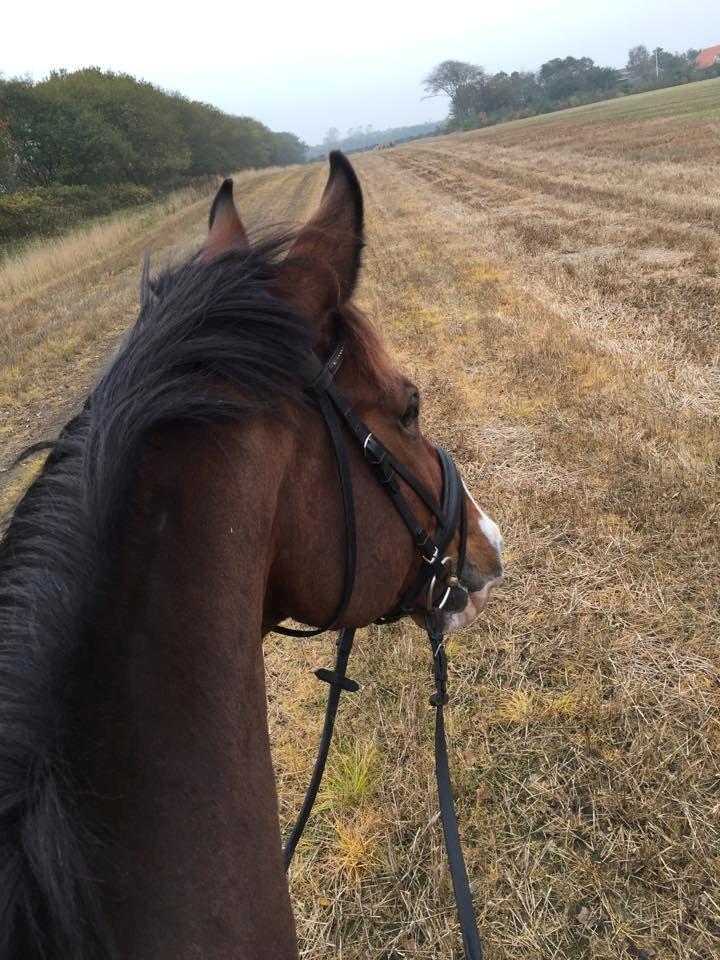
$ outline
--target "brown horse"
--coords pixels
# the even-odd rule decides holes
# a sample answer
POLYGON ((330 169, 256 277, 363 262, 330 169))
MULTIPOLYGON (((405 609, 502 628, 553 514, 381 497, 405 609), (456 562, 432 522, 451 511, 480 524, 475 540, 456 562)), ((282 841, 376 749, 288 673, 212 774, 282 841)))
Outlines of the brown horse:
MULTIPOLYGON (((196 258, 144 285, 140 317, 85 406, 54 443, 42 473, 19 504, 0 549, 0 960, 192 960, 284 960, 298 953, 282 856, 267 722, 262 637, 285 617, 319 625, 331 618, 343 589, 345 520, 335 455, 322 417, 305 392, 300 371, 312 350, 325 359, 340 337, 347 348, 337 381, 352 407, 401 464, 440 498, 442 475, 436 450, 421 436, 418 389, 392 366, 368 320, 350 303, 360 264, 363 229, 362 194, 349 161, 336 152, 319 211, 293 238, 249 246, 226 180, 213 205, 209 238, 196 258)), ((356 445, 347 447, 358 525, 356 575, 342 626, 365 626, 391 609, 424 562, 404 524, 356 445)), ((468 552, 459 583, 450 590, 445 626, 461 627, 476 617, 501 574, 499 531, 468 495, 468 552)), ((407 500, 430 531, 436 522, 423 500, 401 482, 407 500)))

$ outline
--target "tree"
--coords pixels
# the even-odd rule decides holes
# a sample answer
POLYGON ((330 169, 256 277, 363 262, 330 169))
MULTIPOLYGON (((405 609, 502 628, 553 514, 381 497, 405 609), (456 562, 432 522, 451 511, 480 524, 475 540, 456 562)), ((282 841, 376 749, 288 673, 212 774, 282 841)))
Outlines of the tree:
POLYGON ((469 63, 451 60, 446 60, 435 67, 423 80, 424 86, 428 94, 432 96, 444 94, 452 100, 456 97, 457 93, 478 79, 484 72, 483 68, 469 63))
POLYGON ((451 102, 451 113, 455 118, 459 119, 473 112, 472 106, 474 98, 472 88, 482 81, 485 75, 484 68, 461 61, 447 60, 439 64, 428 74, 423 79, 424 88, 429 96, 436 96, 442 94, 448 96, 451 102))
POLYGON ((307 145, 295 135, 289 132, 275 132, 271 134, 272 142, 272 153, 270 161, 272 165, 282 165, 304 163, 307 151, 307 145))
POLYGON ((130 146, 120 132, 107 123, 80 99, 65 99, 44 85, 34 85, 28 80, 13 80, 2 83, 1 100, 8 162, 12 163, 13 179, 23 186, 48 186, 54 184, 99 184, 122 179, 123 168, 131 152, 130 146))
POLYGON ((140 81, 129 75, 90 67, 67 74, 62 71, 52 72, 48 79, 37 85, 37 89, 55 97, 57 101, 72 104, 81 103, 121 136, 131 149, 125 162, 122 179, 138 184, 167 183, 177 179, 188 170, 191 160, 190 152, 177 107, 177 99, 145 81, 140 81))
POLYGON ((0 118, 0 196, 8 192, 12 187, 12 171, 10 145, 9 130, 9 120, 0 118))
POLYGON ((244 168, 304 161, 305 147, 292 133, 275 134, 255 119, 228 115, 210 105, 188 100, 177 93, 169 93, 125 74, 89 68, 69 73, 64 70, 55 71, 39 84, 27 79, 6 80, 0 75, 0 194, 20 189, 64 185, 99 187, 109 184, 131 183, 168 189, 191 177, 206 174, 228 174, 244 168))
POLYGON ((630 49, 628 53, 628 58, 626 66, 626 71, 630 80, 639 83, 644 83, 649 81, 654 74, 654 64, 651 59, 650 53, 645 45, 640 44, 630 49))
POLYGON ((330 127, 322 140, 323 144, 326 148, 331 149, 337 145, 340 141, 340 130, 336 127, 330 127))
POLYGON ((589 93, 612 88, 618 80, 618 72, 612 68, 596 66, 593 60, 588 57, 577 58, 570 56, 563 58, 556 58, 543 64, 539 72, 539 81, 552 101, 563 101, 578 94, 589 93))

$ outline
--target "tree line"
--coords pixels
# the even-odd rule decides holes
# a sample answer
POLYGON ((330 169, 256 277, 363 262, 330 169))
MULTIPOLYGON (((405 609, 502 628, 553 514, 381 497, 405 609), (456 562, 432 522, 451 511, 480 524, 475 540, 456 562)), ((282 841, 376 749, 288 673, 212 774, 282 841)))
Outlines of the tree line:
POLYGON ((24 78, 0 79, 0 240, 52 229, 69 218, 77 219, 147 199, 210 174, 226 174, 246 168, 304 162, 306 147, 292 132, 274 132, 251 117, 229 115, 212 106, 164 90, 123 73, 88 68, 73 72, 55 71, 39 83, 24 78))
POLYGON ((322 143, 308 147, 307 160, 313 160, 325 156, 330 150, 340 149, 347 153, 371 149, 380 144, 388 142, 399 143, 431 135, 439 131, 443 124, 442 120, 377 130, 372 125, 349 127, 344 137, 338 127, 330 127, 324 137, 322 143))
POLYGON ((429 96, 446 95, 450 101, 449 130, 469 129, 511 119, 516 119, 600 100, 720 75, 720 64, 700 71, 695 66, 698 49, 675 54, 658 47, 651 52, 642 44, 629 50, 627 63, 623 69, 597 65, 591 58, 570 56, 549 60, 536 71, 522 71, 487 73, 482 66, 460 61, 448 60, 437 65, 422 81, 429 96))
POLYGON ((256 119, 228 115, 210 105, 191 100, 125 74, 90 68, 73 72, 55 71, 39 84, 26 79, 0 80, 0 151, 3 192, 30 187, 70 184, 100 185, 120 182, 152 186, 208 174, 226 173, 245 168, 304 161, 305 145, 292 133, 274 133, 256 119))

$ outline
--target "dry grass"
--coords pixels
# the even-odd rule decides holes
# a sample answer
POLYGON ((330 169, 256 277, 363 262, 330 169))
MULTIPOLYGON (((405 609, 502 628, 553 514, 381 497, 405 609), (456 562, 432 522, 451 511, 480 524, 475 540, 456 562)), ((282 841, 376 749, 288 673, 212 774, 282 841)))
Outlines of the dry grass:
MULTIPOLYGON (((451 740, 461 824, 489 958, 708 958, 720 955, 720 769, 718 505, 718 172, 714 155, 675 156, 693 134, 693 117, 664 117, 668 158, 643 157, 645 135, 654 139, 656 119, 622 124, 578 111, 568 134, 564 117, 427 142, 357 159, 367 190, 371 237, 363 297, 398 357, 423 386, 425 429, 450 447, 483 504, 500 523, 508 544, 509 583, 478 626, 451 641, 451 740)), ((375 743, 383 769, 370 800, 348 809, 326 799, 299 854, 292 885, 305 958, 440 958, 461 956, 437 815, 432 769, 428 652, 415 627, 369 629, 354 668, 365 689, 342 705, 339 734, 375 743), (359 880, 336 855, 331 835, 338 818, 352 826, 368 809, 384 823, 359 880)), ((290 821, 311 762, 308 727, 320 725, 318 694, 296 678, 331 655, 326 643, 295 645, 279 638, 270 645, 272 712, 285 823, 290 821)))
POLYGON ((95 264, 102 257, 115 254, 118 248, 129 240, 147 232, 149 226, 163 221, 178 210, 182 210, 197 200, 206 199, 213 189, 209 186, 205 189, 196 188, 178 191, 158 202, 136 209, 128 209, 107 217, 94 219, 63 238, 39 238, 28 242, 22 251, 0 262, 0 288, 3 292, 3 307, 22 301, 24 295, 42 296, 46 284, 95 264))
MULTIPOLYGON (((720 719, 718 522, 720 441, 718 426, 718 155, 705 144, 718 136, 717 101, 686 101, 720 89, 720 83, 631 101, 357 157, 366 192, 370 234, 362 301, 380 324, 394 354, 423 387, 425 430, 450 448, 483 506, 498 520, 507 540, 508 583, 478 625, 451 640, 449 733, 462 833, 489 960, 556 957, 709 960, 720 955, 720 719)), ((352 674, 363 682, 361 694, 344 698, 327 781, 290 878, 304 960, 436 960, 461 956, 433 784, 429 654, 415 626, 369 627, 361 636, 352 674)), ((324 692, 310 671, 332 658, 332 643, 271 637, 267 645, 268 695, 283 825, 291 823, 313 761, 324 692)), ((291 216, 300 216, 316 200, 323 173, 314 167, 247 184, 246 206, 272 215, 292 192, 291 216)), ((36 399, 25 385, 9 409, 14 435, 42 401, 56 411, 56 361, 45 359, 36 399)), ((119 298, 108 342, 135 308, 129 288, 119 298)), ((107 281, 105 297, 137 277, 137 253, 133 262, 107 281)), ((76 300, 91 296, 87 287, 62 291, 71 336, 76 300)), ((35 355, 34 346, 18 356, 16 376, 21 385, 35 355)), ((53 341, 53 326, 40 297, 37 328, 53 341)), ((177 231, 201 228, 199 209, 177 231)), ((72 356, 61 369, 79 368, 72 356)))
MULTIPOLYGON (((152 255, 154 264, 196 250, 205 234, 211 188, 206 196, 185 190, 148 210, 119 215, 89 228, 82 228, 60 239, 37 243, 17 257, 0 264, 0 471, 7 467, 17 453, 36 438, 53 432, 69 417, 137 313, 141 263, 146 252, 152 255)), ((322 176, 316 168, 286 168, 236 176, 236 193, 242 203, 249 227, 256 229, 304 214, 307 185, 322 176)), ((14 476, 11 488, 0 486, 0 515, 24 484, 14 476)))

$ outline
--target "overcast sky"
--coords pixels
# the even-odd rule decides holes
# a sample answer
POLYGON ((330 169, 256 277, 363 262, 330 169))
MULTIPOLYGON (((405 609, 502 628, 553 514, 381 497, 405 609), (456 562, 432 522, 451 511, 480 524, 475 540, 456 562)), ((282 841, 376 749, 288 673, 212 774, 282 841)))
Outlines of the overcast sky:
POLYGON ((95 65, 133 74, 161 86, 216 105, 228 112, 254 116, 275 130, 291 130, 310 143, 318 143, 331 125, 341 129, 368 124, 381 128, 445 118, 447 107, 445 99, 423 100, 422 76, 443 59, 461 59, 480 64, 490 71, 536 68, 552 56, 587 55, 603 65, 622 66, 629 47, 640 43, 676 50, 720 44, 720 0, 502 0, 495 2, 365 0, 361 3, 322 0, 243 0, 225 5, 159 0, 124 0, 122 4, 103 5, 94 0, 37 0, 32 5, 4 4, 0 37, 0 71, 6 76, 27 75, 40 80, 52 68, 95 65))

